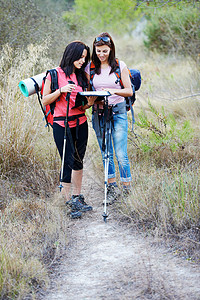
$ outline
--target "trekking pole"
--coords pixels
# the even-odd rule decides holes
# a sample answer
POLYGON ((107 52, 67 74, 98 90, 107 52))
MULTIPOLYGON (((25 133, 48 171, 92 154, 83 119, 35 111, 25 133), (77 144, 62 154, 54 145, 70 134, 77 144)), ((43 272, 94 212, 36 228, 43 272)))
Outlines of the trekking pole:
MULTIPOLYGON (((64 140, 63 147, 63 151, 61 167, 60 182, 59 189, 60 187, 60 192, 62 191, 63 185, 62 186, 63 176, 64 166, 65 154, 66 146, 67 134, 68 118, 69 108, 70 94, 72 93, 68 92, 67 91, 66 99, 67 103, 67 107, 65 123, 64 140)), ((72 80, 68 81, 69 84, 75 84, 72 80)))
POLYGON ((107 209, 107 195, 108 177, 109 159, 110 152, 111 126, 110 117, 108 113, 108 98, 106 95, 105 104, 105 111, 104 115, 105 129, 105 135, 103 136, 104 140, 103 142, 104 146, 104 149, 102 148, 104 150, 104 154, 105 168, 104 166, 105 172, 105 179, 104 183, 105 187, 104 204, 104 210, 103 215, 102 215, 105 222, 107 222, 107 216, 108 218, 107 209))

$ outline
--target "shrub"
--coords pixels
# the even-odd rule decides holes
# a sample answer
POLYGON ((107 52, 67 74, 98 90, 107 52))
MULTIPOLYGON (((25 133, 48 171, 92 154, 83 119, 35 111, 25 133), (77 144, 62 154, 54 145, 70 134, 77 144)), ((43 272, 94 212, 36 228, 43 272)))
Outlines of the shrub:
POLYGON ((166 53, 173 52, 177 52, 185 55, 189 55, 197 59, 198 55, 200 52, 200 38, 199 17, 199 13, 198 9, 193 7, 194 6, 170 7, 169 6, 157 11, 156 10, 156 14, 153 14, 149 17, 145 31, 147 38, 144 43, 147 48, 151 50, 155 50, 166 53))
MULTIPOLYGON (((163 165, 170 166, 172 162, 177 163, 186 164, 191 158, 195 157, 196 153, 190 153, 187 148, 189 143, 193 137, 194 129, 192 128, 189 119, 178 123, 173 114, 172 113, 166 114, 163 106, 160 112, 155 106, 153 106, 149 100, 148 104, 149 110, 148 114, 142 110, 138 115, 136 124, 141 131, 141 135, 137 138, 136 142, 139 149, 137 154, 142 158, 151 158, 154 162, 159 167, 163 165)), ((130 133, 130 140, 135 140, 135 135, 130 133)))
POLYGON ((75 0, 74 3, 73 10, 66 12, 63 17, 66 22, 69 29, 75 32, 81 31, 82 33, 91 32, 94 34, 94 32, 98 33, 101 31, 111 31, 116 33, 123 32, 131 31, 134 25, 133 20, 135 21, 140 13, 140 10, 137 6, 137 1, 129 0, 123 0, 125 1, 117 0, 112 0, 108 1, 104 0, 101 1, 97 0, 90 0, 86 1, 82 0, 75 0), (119 24, 119 19, 120 21, 120 27, 119 24))

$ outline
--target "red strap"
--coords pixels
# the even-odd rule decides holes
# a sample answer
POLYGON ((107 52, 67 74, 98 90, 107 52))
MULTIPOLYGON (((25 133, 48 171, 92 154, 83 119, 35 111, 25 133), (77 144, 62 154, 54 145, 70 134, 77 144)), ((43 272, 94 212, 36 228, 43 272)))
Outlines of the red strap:
POLYGON ((95 73, 91 71, 94 71, 95 67, 95 66, 93 62, 91 62, 90 65, 90 80, 92 81, 95 74, 95 73))
POLYGON ((90 67, 90 69, 95 69, 95 66, 93 62, 91 62, 90 67))
MULTIPOLYGON (((120 81, 121 88, 122 86, 123 88, 123 84, 121 78, 120 73, 115 71, 115 73, 117 77, 120 81)), ((119 62, 119 61, 120 60, 116 59, 118 69, 120 69, 119 62)))

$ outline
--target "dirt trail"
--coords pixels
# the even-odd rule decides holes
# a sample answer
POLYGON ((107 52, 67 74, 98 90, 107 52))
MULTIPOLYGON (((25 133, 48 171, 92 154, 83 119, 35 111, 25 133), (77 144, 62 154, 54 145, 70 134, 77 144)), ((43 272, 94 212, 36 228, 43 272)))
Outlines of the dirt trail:
POLYGON ((116 218, 115 207, 109 207, 109 217, 107 223, 104 223, 102 215, 103 209, 101 204, 103 196, 103 189, 95 185, 94 191, 91 178, 87 169, 85 169, 84 178, 84 183, 85 189, 84 194, 94 209, 92 213, 88 212, 83 215, 82 219, 78 220, 70 221, 70 241, 66 253, 66 257, 63 263, 55 273, 51 289, 43 299, 48 300, 86 300, 107 299, 111 300, 136 299, 189 299, 200 299, 200 270, 198 266, 174 256, 166 249, 153 245, 153 239, 147 238, 145 239, 136 233, 130 228, 120 225, 116 218))

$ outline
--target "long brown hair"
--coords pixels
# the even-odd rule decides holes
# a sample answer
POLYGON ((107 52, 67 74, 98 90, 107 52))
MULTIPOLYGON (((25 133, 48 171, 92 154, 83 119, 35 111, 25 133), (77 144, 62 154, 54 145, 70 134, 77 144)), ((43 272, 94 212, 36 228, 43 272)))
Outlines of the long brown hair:
POLYGON ((106 32, 100 33, 97 37, 109 37, 110 41, 106 42, 102 40, 98 41, 97 42, 95 37, 95 39, 93 43, 92 61, 94 63, 95 67, 95 72, 96 74, 100 74, 101 72, 101 63, 96 53, 96 46, 101 46, 106 45, 110 48, 110 52, 108 60, 109 66, 110 64, 111 69, 110 73, 112 73, 116 71, 117 65, 115 55, 115 46, 112 37, 106 32))
POLYGON ((90 51, 89 47, 82 42, 80 41, 74 41, 67 45, 64 52, 60 64, 60 66, 65 73, 65 74, 68 78, 73 73, 74 67, 74 61, 76 61, 80 59, 84 49, 88 50, 87 51, 87 55, 85 59, 85 63, 82 65, 81 69, 75 69, 75 72, 79 85, 83 87, 84 89, 87 85, 87 78, 86 78, 84 70, 86 66, 90 60, 90 51))

